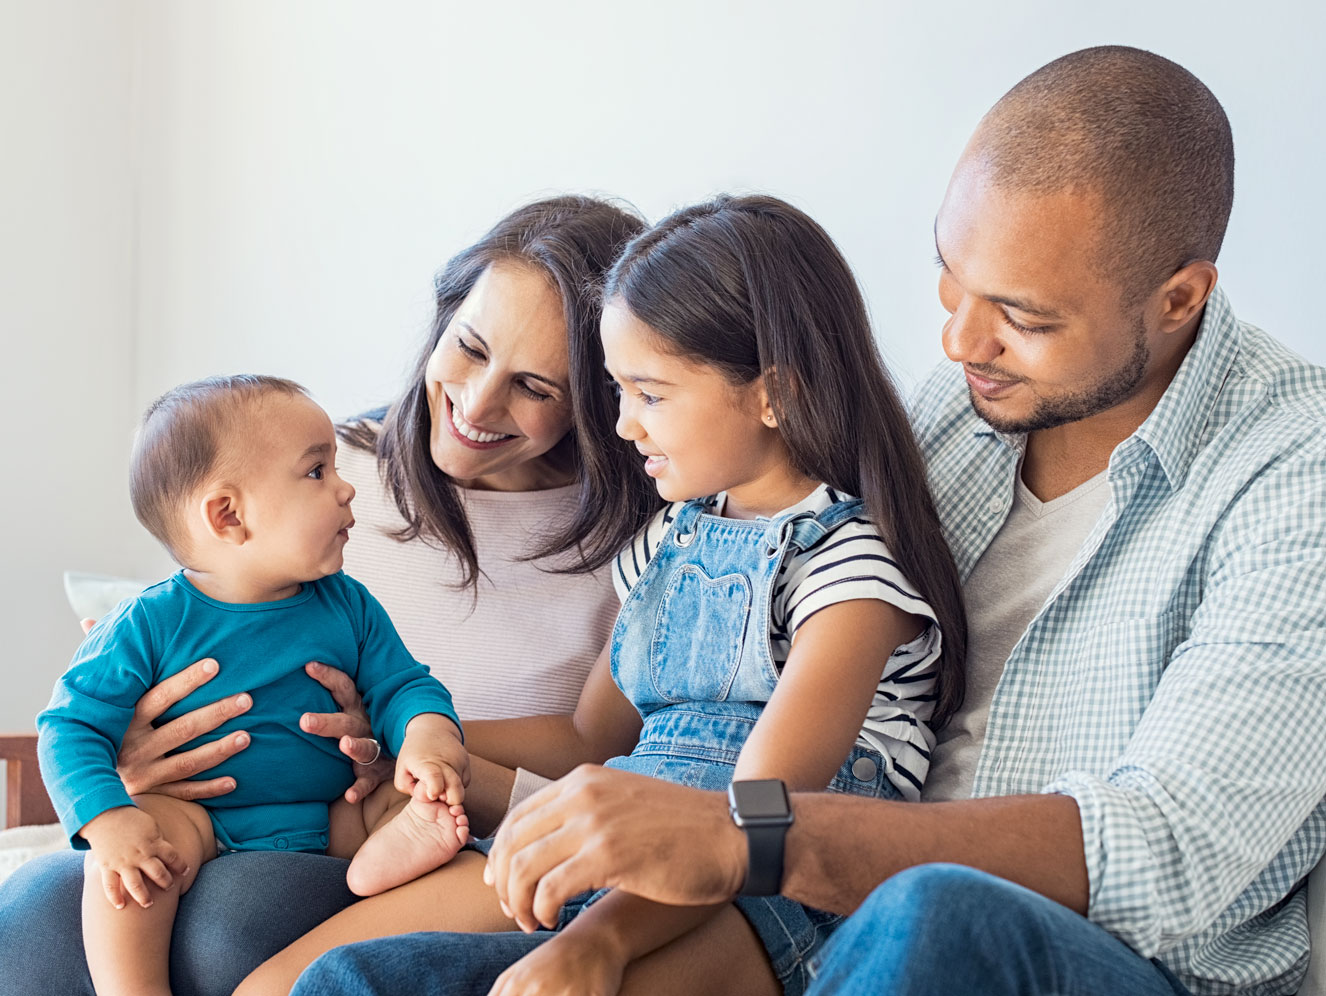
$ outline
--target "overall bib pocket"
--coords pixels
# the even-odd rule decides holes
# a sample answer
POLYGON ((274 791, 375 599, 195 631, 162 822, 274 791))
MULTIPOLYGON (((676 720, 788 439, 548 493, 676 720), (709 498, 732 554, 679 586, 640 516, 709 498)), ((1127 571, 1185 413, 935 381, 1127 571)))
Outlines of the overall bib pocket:
POLYGON ((661 601, 650 649, 650 676, 654 689, 664 702, 722 701, 727 698, 741 659, 752 602, 751 582, 742 574, 730 574, 714 579, 696 564, 686 564, 674 574, 661 601))

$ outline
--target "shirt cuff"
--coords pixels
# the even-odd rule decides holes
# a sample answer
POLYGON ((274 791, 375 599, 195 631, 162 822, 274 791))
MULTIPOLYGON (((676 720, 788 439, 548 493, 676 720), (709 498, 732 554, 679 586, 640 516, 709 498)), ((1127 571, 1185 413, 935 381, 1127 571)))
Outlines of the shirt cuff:
POLYGON ((1139 784, 1121 784, 1083 772, 1068 772, 1044 788, 1044 792, 1071 796, 1078 804, 1089 889, 1087 919, 1111 933, 1145 957, 1152 958, 1187 934, 1180 925, 1195 916, 1196 896, 1183 901, 1183 864, 1168 838, 1164 815, 1139 784))
POLYGON ((75 801, 70 809, 57 814, 74 850, 88 850, 90 845, 81 835, 80 830, 101 814, 113 808, 130 807, 134 805, 119 779, 115 777, 114 782, 96 787, 75 801))
POLYGON ((515 778, 509 799, 507 809, 508 813, 526 799, 547 785, 552 784, 552 780, 536 774, 517 766, 515 778))

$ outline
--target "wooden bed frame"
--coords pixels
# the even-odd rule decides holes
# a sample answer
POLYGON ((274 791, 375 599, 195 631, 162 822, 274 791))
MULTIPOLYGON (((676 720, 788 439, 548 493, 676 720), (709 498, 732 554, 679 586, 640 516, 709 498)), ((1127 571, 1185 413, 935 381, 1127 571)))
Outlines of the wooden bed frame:
POLYGON ((37 734, 16 734, 12 735, 0 735, 0 760, 3 764, 6 777, 5 827, 54 823, 56 819, 53 807, 41 780, 37 757, 37 734))

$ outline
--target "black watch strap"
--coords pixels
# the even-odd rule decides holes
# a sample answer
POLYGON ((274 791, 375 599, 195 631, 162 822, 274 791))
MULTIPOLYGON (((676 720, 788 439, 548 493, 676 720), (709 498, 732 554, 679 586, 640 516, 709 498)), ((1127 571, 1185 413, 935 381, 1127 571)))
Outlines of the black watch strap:
POLYGON ((780 893, 783 875, 784 857, 784 842, 788 827, 784 825, 772 826, 743 826, 747 838, 749 855, 746 878, 741 887, 741 894, 751 896, 771 896, 780 893))
POLYGON ((747 871, 740 891, 742 895, 771 896, 780 892, 783 877, 785 835, 794 820, 785 784, 777 779, 734 780, 729 786, 729 807, 733 820, 746 836, 748 847, 747 871))

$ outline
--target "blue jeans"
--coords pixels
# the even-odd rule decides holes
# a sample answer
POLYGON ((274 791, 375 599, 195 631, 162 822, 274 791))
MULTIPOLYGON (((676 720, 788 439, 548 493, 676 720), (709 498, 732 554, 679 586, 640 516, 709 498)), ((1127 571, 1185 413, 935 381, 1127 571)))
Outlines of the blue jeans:
MULTIPOLYGON (((171 941, 171 984, 175 996, 228 996, 253 968, 317 925, 357 900, 345 885, 346 861, 309 853, 268 851, 228 854, 204 864, 190 892, 181 901, 171 941)), ((84 878, 82 853, 63 851, 27 863, 0 886, 0 996, 94 996, 85 960, 81 928, 81 900, 84 878)))
POLYGON ((972 996, 1187 996, 1189 991, 1162 966, 1139 955, 1104 930, 1069 909, 1028 890, 982 872, 955 865, 934 864, 911 868, 886 881, 843 923, 813 963, 810 996, 903 996, 907 994, 957 993, 972 996))
MULTIPOLYGON (((894 996, 943 993, 984 996, 1189 996, 1188 991, 1158 964, 1145 959, 1079 915, 1039 895, 986 874, 954 865, 927 865, 905 871, 876 889, 856 913, 846 920, 812 963, 815 978, 809 996, 894 996)), ((482 996, 505 967, 554 935, 543 931, 532 935, 420 933, 353 944, 324 954, 304 972, 291 995, 299 996, 482 996)))
POLYGON ((480 934, 422 932, 355 943, 326 952, 304 971, 290 993, 294 996, 484 996, 502 971, 556 934, 540 930, 532 935, 519 932, 480 934))

